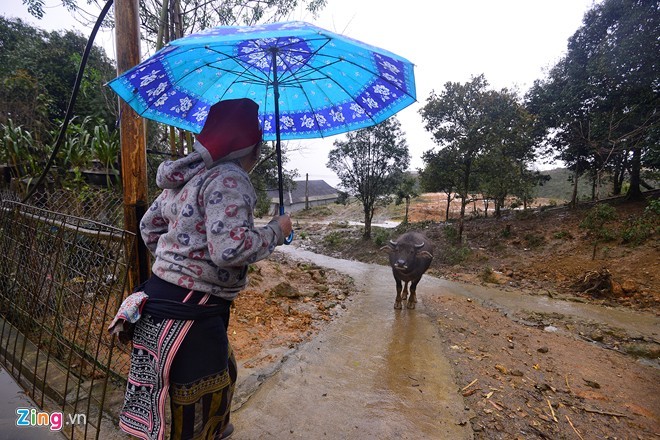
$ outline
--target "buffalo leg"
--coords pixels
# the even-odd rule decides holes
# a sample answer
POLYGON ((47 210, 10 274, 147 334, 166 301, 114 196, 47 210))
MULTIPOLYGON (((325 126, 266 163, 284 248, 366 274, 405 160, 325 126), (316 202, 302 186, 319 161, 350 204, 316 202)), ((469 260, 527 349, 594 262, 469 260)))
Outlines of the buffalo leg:
POLYGON ((395 278, 396 284, 396 288, 397 294, 394 306, 395 309, 402 309, 402 299, 401 295, 402 289, 402 283, 399 279, 395 278))
POLYGON ((404 282, 403 289, 402 293, 401 298, 402 301, 406 301, 408 297, 408 281, 404 282))
POLYGON ((415 309, 416 303, 417 302, 416 295, 416 289, 417 285, 421 279, 422 278, 415 280, 411 283, 410 290, 410 296, 407 303, 407 308, 410 309, 415 309))

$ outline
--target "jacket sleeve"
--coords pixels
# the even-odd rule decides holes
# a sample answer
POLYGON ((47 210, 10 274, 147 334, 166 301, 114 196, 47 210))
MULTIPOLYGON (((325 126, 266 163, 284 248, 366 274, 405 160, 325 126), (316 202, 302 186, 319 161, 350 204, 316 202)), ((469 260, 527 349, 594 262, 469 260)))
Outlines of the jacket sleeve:
POLYGON ((157 198, 143 216, 140 222, 140 230, 141 236, 145 244, 152 254, 155 255, 156 250, 160 237, 168 231, 168 224, 166 219, 162 216, 161 207, 162 201, 166 194, 167 190, 164 190, 157 198))
POLYGON ((230 267, 247 265, 263 259, 270 255, 276 246, 283 243, 284 237, 277 221, 272 221, 264 227, 254 228, 252 220, 253 216, 252 211, 255 201, 255 193, 247 174, 234 171, 225 173, 210 181, 203 191, 205 214, 205 225, 209 252, 213 263, 220 267, 230 267))

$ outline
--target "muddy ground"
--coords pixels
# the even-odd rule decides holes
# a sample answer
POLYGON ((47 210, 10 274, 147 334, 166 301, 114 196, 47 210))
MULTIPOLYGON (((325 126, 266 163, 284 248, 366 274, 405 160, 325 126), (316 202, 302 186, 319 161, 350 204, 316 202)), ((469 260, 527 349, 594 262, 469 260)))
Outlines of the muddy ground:
MULTIPOLYGON (((468 299, 420 293, 419 298, 436 322, 445 353, 456 368, 457 398, 463 398, 477 439, 641 439, 660 438, 659 335, 641 336, 606 324, 555 314, 526 313, 510 314, 468 299)), ((445 215, 441 196, 429 194, 414 200, 408 213, 412 226, 386 229, 375 227, 370 241, 361 240, 362 228, 349 222, 361 220, 359 207, 335 205, 293 215, 297 224, 294 245, 335 257, 387 264, 380 247, 407 228, 424 231, 436 244, 436 257, 429 273, 454 281, 492 286, 519 296, 540 295, 657 315, 660 300, 658 218, 651 219, 651 235, 635 246, 617 237, 599 243, 593 256, 593 235, 579 225, 591 207, 576 210, 552 209, 510 213, 499 219, 479 217, 465 222, 464 246, 456 246, 446 223, 437 221, 445 215)), ((253 265, 250 288, 237 299, 229 333, 238 358, 245 370, 277 364, 283 355, 334 319, 341 319, 341 309, 350 306, 351 295, 359 295, 349 278, 328 269, 289 260, 277 253, 270 259, 253 265)), ((616 203, 617 218, 604 226, 614 232, 629 230, 634 219, 643 218, 644 203, 616 203)), ((403 206, 378 209, 374 223, 403 219, 403 206)))

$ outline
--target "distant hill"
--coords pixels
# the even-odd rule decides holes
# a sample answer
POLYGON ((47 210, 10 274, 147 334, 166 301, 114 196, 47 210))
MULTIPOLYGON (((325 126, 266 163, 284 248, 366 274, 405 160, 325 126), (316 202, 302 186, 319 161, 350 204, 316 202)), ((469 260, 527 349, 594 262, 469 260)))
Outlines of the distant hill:
MULTIPOLYGON (((554 199, 561 201, 569 201, 571 197, 573 189, 573 182, 568 180, 572 175, 572 171, 564 168, 558 168, 550 170, 542 171, 541 174, 550 176, 550 180, 542 186, 536 188, 536 197, 554 199)), ((579 179, 578 190, 578 199, 582 200, 591 198, 591 182, 588 177, 583 176, 579 179)), ((609 195, 612 190, 611 183, 605 181, 600 193, 601 197, 609 195)))

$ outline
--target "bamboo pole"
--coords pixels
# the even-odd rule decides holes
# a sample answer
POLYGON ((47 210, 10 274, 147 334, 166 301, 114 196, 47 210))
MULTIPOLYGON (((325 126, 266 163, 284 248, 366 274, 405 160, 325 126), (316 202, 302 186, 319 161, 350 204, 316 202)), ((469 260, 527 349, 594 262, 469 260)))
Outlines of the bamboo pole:
MULTIPOLYGON (((130 290, 149 277, 148 250, 140 238, 139 223, 148 206, 147 201, 147 186, 146 141, 144 120, 135 113, 130 106, 120 99, 120 116, 121 165, 124 203, 124 213, 125 229, 136 234, 133 247, 128 253, 130 260, 128 277, 130 290)), ((119 75, 140 62, 140 48, 139 11, 138 0, 115 0, 115 17, 116 27, 115 33, 117 52, 117 70, 119 75)))

